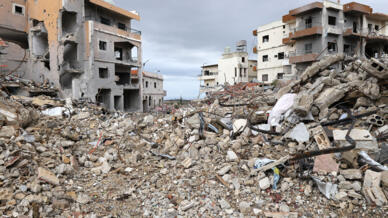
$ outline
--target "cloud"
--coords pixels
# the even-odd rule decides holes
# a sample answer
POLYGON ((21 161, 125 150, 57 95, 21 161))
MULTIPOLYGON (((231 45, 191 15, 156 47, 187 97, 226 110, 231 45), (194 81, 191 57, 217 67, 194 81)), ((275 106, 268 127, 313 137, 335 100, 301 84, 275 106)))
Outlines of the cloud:
MULTIPOLYGON (((205 63, 210 64, 217 63, 225 47, 229 46, 233 48, 236 42, 243 39, 248 41, 248 51, 251 51, 256 42, 252 34, 253 30, 262 25, 281 19, 290 10, 317 0, 294 0, 290 1, 284 0, 244 0, 238 1, 232 0, 132 0, 115 0, 116 5, 130 11, 137 10, 141 16, 141 22, 133 21, 134 28, 142 30, 143 48, 143 61, 150 60, 146 65, 146 70, 155 72, 159 70, 163 75, 174 75, 178 77, 197 76, 200 72, 200 67, 205 63)), ((196 97, 195 91, 188 90, 190 80, 185 80, 181 84, 167 85, 168 97, 175 94, 178 89, 174 87, 180 87, 185 96, 196 97)), ((388 13, 387 0, 365 0, 361 3, 370 5, 378 12, 388 13)), ((345 4, 353 0, 340 1, 345 4)), ((175 80, 169 80, 168 84, 175 80)))

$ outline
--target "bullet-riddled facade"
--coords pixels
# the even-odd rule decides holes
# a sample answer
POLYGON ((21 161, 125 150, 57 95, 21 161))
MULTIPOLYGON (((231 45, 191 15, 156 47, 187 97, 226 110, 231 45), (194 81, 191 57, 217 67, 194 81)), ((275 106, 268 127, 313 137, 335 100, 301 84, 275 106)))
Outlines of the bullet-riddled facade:
POLYGON ((0 0, 0 37, 7 41, 12 45, 18 47, 21 53, 25 52, 26 54, 22 61, 25 66, 23 74, 24 78, 31 79, 38 82, 48 82, 58 89, 61 97, 82 98, 87 98, 103 104, 108 110, 139 111, 143 110, 142 101, 142 74, 132 75, 132 71, 142 72, 141 32, 132 28, 132 20, 141 20, 137 13, 128 11, 101 0, 82 0, 78 1, 64 0, 0 0))

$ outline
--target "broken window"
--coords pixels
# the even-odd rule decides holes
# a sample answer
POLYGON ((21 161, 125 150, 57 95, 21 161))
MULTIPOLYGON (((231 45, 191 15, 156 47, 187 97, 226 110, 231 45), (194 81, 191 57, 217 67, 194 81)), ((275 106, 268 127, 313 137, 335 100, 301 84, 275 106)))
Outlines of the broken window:
POLYGON ((110 100, 111 90, 109 89, 99 89, 97 94, 96 97, 96 102, 103 104, 108 110, 110 107, 110 100))
POLYGON ((312 52, 312 43, 308 43, 310 44, 305 44, 305 54, 311 54, 312 52))
POLYGON ((108 78, 109 77, 108 68, 99 68, 99 78, 108 78))
POLYGON ((263 43, 268 42, 269 42, 269 35, 267 35, 263 36, 263 40, 262 38, 263 42, 263 43))
POLYGON ((235 68, 235 77, 237 77, 237 68, 235 68))
POLYGON ((247 68, 244 68, 244 77, 248 76, 247 75, 247 68))
POLYGON ((99 41, 99 50, 101 50, 106 51, 107 49, 107 42, 103 41, 99 41))
POLYGON ((115 47, 115 56, 116 60, 123 60, 123 50, 124 49, 120 48, 115 47))
POLYGON ((378 31, 380 30, 379 25, 375 25, 375 30, 378 31))
POLYGON ((330 53, 335 52, 337 51, 337 47, 336 43, 330 42, 328 42, 328 50, 330 53))
POLYGON ((268 60, 268 55, 263 55, 262 60, 263 62, 267 62, 269 59, 268 60))
POLYGON ((25 7, 21 5, 14 4, 14 6, 13 10, 14 14, 22 15, 24 16, 25 7))
POLYGON ((277 75, 277 79, 283 79, 284 77, 284 73, 278 73, 277 75))
POLYGON ((146 81, 146 88, 148 88, 148 81, 146 81))
POLYGON ((123 30, 127 30, 127 28, 125 24, 119 22, 118 24, 118 28, 123 30))
POLYGON ((242 57, 242 63, 245 63, 245 57, 242 57))
POLYGON ((139 90, 124 90, 124 109, 126 112, 130 112, 135 111, 139 109, 139 106, 140 100, 141 102, 139 90))
POLYGON ((77 69, 78 65, 77 57, 78 55, 78 45, 76 44, 65 44, 64 48, 63 59, 65 63, 64 64, 71 69, 77 69))
POLYGON ((268 74, 263 74, 262 77, 262 81, 265 81, 263 82, 268 81, 268 74))
POLYGON ((368 32, 371 33, 373 28, 373 25, 372 24, 368 24, 368 32))
POLYGON ((119 85, 126 85, 130 84, 130 77, 129 73, 125 72, 115 72, 116 80, 116 84, 119 85))
POLYGON ((157 88, 157 84, 158 83, 154 82, 154 88, 157 88))
POLYGON ((241 69, 240 67, 239 72, 240 77, 242 77, 242 67, 241 69))
POLYGON ((280 60, 284 59, 284 52, 280 52, 279 54, 278 52, 278 59, 280 60))
POLYGON ((312 28, 312 17, 308 17, 305 21, 305 28, 307 28, 305 29, 312 28))
POLYGON ((114 106, 115 110, 121 110, 122 106, 122 96, 114 96, 114 106))
POLYGON ((353 22, 353 32, 356 33, 359 31, 356 29, 358 29, 358 25, 357 22, 353 22))
POLYGON ((111 23, 111 20, 107 18, 103 17, 101 17, 100 20, 102 24, 109 25, 110 27, 111 23))
POLYGON ((344 47, 344 53, 348 55, 353 55, 354 51, 354 46, 349 44, 345 44, 344 47))
POLYGON ((71 33, 75 31, 77 26, 77 13, 73 12, 69 12, 65 11, 62 14, 62 30, 63 34, 71 33))
POLYGON ((336 17, 330 16, 329 16, 328 20, 328 24, 331 25, 335 26, 336 24, 336 17))

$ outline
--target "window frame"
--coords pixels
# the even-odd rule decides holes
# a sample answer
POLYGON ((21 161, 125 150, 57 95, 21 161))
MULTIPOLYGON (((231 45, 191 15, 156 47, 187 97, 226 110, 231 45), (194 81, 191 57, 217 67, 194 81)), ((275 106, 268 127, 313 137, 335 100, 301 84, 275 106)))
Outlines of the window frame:
POLYGON ((100 51, 107 51, 108 45, 107 41, 99 40, 99 46, 98 47, 100 51), (102 46, 103 44, 103 48, 101 48, 102 46))
POLYGON ((15 15, 25 16, 25 7, 26 6, 22 5, 16 3, 13 3, 12 6, 12 13, 15 15), (16 7, 18 7, 22 9, 22 13, 16 12, 16 7))

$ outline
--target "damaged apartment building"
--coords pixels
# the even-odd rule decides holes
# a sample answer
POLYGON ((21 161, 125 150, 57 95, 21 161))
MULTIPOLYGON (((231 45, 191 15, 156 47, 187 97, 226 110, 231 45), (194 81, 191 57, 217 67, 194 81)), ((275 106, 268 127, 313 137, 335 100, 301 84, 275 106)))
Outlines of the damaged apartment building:
POLYGON ((5 61, 9 64, 9 68, 14 69, 15 66, 19 66, 14 73, 21 77, 41 83, 46 83, 58 89, 60 97, 79 99, 88 99, 103 104, 108 110, 118 110, 131 112, 143 110, 142 101, 142 73, 132 74, 133 71, 142 72, 141 32, 132 28, 132 20, 140 20, 139 14, 128 11, 102 0, 0 0, 0 37, 7 42, 8 46, 5 61))
MULTIPOLYGON (((262 26, 252 32, 257 38, 258 45, 254 48, 254 52, 258 54, 258 81, 266 83, 271 83, 275 80, 297 75, 297 72, 301 72, 313 63, 328 55, 342 53, 348 56, 356 56, 368 58, 378 58, 384 55, 388 54, 388 15, 381 13, 374 13, 370 6, 354 2, 343 4, 338 1, 323 0, 322 2, 314 2, 295 9, 290 10, 288 14, 284 15, 281 20, 273 23, 262 26)), ((335 67, 340 69, 340 63, 335 67)))
POLYGON ((221 89, 223 85, 228 84, 232 85, 243 82, 250 82, 256 79, 257 72, 256 74, 257 60, 249 60, 249 55, 247 51, 247 42, 243 40, 236 43, 236 51, 232 52, 230 47, 225 48, 224 52, 222 56, 219 60, 218 64, 206 65, 202 66, 202 72, 199 76, 200 84, 200 95, 203 93, 207 94, 221 89))

